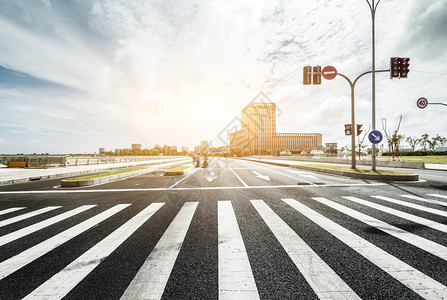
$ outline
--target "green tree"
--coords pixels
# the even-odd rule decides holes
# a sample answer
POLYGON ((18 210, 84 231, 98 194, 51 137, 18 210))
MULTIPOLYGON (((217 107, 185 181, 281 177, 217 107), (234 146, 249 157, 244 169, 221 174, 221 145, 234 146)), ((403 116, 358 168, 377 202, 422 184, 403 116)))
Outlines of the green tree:
POLYGON ((425 134, 423 134, 419 140, 419 143, 422 147, 424 152, 425 151, 427 150, 427 145, 429 141, 429 136, 426 132, 425 134))
POLYGON ((419 140, 419 139, 415 137, 408 137, 407 136, 406 141, 412 149, 412 151, 415 151, 417 144, 418 146, 419 140))

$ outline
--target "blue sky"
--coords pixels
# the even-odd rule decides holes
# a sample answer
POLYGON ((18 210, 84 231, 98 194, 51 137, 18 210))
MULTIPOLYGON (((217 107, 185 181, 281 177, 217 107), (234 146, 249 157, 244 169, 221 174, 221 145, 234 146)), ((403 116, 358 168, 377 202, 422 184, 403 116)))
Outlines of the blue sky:
MULTIPOLYGON (((353 78, 371 68, 371 21, 369 8, 365 0, 251 1, 36 1, 0 1, 0 153, 92 153, 103 147, 109 150, 127 147, 132 143, 140 143, 149 148, 156 144, 192 146, 205 139, 216 145, 221 144, 218 136, 251 100, 262 90, 282 110, 276 126, 279 132, 318 132, 323 134, 323 142, 338 142, 340 147, 350 143, 349 137, 344 136, 344 123, 350 123, 350 97, 348 84, 340 77, 317 86, 302 86, 302 70, 305 65, 334 65, 339 72, 353 78)), ((381 118, 387 118, 388 128, 394 129, 401 113, 403 117, 400 133, 418 137, 423 134, 447 136, 447 107, 432 105, 423 110, 416 108, 416 99, 425 97, 431 102, 447 102, 447 0, 381 0, 376 17, 376 69, 388 69, 390 56, 411 57, 409 79, 389 80, 389 73, 376 74, 376 127, 381 130, 381 118)), ((371 78, 365 75, 356 86, 356 120, 367 128, 371 121, 371 78)))

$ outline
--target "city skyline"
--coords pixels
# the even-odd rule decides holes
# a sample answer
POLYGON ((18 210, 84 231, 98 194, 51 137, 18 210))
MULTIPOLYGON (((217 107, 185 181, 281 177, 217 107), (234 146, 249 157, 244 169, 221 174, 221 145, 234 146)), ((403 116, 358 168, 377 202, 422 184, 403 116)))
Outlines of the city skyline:
MULTIPOLYGON (((349 137, 344 135, 344 124, 350 123, 350 102, 349 87, 343 79, 323 80, 320 86, 302 86, 303 65, 334 65, 340 72, 352 78, 371 69, 371 18, 369 8, 365 1, 319 1, 313 0, 299 3, 278 1, 241 2, 200 1, 194 4, 187 1, 170 2, 126 1, 91 2, 0 1, 0 71, 0 153, 94 153, 100 147, 112 149, 135 142, 150 146, 161 144, 193 147, 205 139, 217 147, 223 144, 219 135, 258 93, 264 92, 283 113, 277 119, 277 132, 321 132, 324 143, 336 142, 341 146, 350 144, 349 137)), ((430 102, 447 102, 447 88, 444 83, 447 75, 447 35, 444 31, 447 20, 447 1, 413 1, 381 0, 376 13, 376 69, 388 69, 390 57, 410 57, 410 71, 407 79, 389 79, 389 73, 376 74, 376 128, 381 130, 381 118, 386 118, 391 131, 397 124, 399 114, 403 115, 400 134, 419 137, 423 134, 447 136, 446 107, 430 105, 422 110, 416 107, 416 100, 423 96, 430 102)), ((364 76, 356 86, 356 122, 367 128, 371 121, 371 76, 364 76)))

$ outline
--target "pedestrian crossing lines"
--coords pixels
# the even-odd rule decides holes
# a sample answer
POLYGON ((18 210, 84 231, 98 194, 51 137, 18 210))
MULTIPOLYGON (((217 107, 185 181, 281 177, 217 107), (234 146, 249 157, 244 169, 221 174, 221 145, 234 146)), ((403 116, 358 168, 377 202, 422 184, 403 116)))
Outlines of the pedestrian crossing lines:
MULTIPOLYGON (((406 222, 416 223, 440 234, 447 241, 447 229, 445 224, 431 220, 428 216, 433 215, 439 221, 447 211, 443 195, 431 194, 423 197, 410 195, 384 196, 376 195, 365 197, 344 196, 332 199, 317 197, 299 199, 289 198, 279 199, 274 205, 266 200, 251 200, 246 204, 253 208, 250 214, 262 221, 285 253, 293 265, 303 276, 308 285, 319 299, 359 299, 366 296, 358 292, 348 277, 342 274, 317 251, 306 238, 299 235, 289 223, 291 218, 313 223, 352 250, 392 278, 414 293, 425 299, 447 299, 446 281, 417 269, 405 255, 397 257, 376 245, 374 241, 345 228, 340 221, 348 217, 356 222, 376 229, 410 247, 416 247, 442 261, 447 261, 447 244, 405 230, 390 223, 383 216, 389 214, 406 222), (286 218, 278 212, 278 205, 290 213, 286 218), (328 214, 321 207, 329 208, 337 215, 328 214), (403 212, 395 207, 405 207, 407 212, 403 212), (418 212, 423 212, 425 217, 418 216, 418 212)), ((239 206, 233 206, 236 200, 217 200, 215 207, 217 214, 217 262, 216 267, 219 299, 262 299, 261 288, 264 284, 261 278, 255 278, 253 266, 246 249, 254 244, 247 243, 241 232, 242 224, 235 213, 239 206)), ((118 296, 122 299, 161 299, 166 289, 186 237, 190 232, 190 225, 200 204, 196 201, 183 203, 147 257, 131 276, 129 283, 118 296)), ((144 207, 136 214, 80 255, 28 292, 25 299, 63 298, 84 281, 127 240, 145 223, 156 214, 163 214, 165 203, 153 203, 144 207)), ((110 218, 118 218, 118 214, 131 206, 130 204, 117 204, 68 229, 0 262, 0 286, 2 280, 60 246, 110 218)), ((91 209, 98 205, 84 205, 0 236, 0 251, 11 242, 51 226, 91 209)), ((7 208, 0 211, 4 227, 52 210, 57 211, 61 206, 52 206, 20 214, 24 207, 7 208), (8 219, 8 214, 15 215, 8 219)), ((194 248, 198 252, 207 245, 198 243, 194 248)), ((380 288, 376 293, 372 298, 380 296, 380 288)), ((116 277, 120 274, 109 274, 116 277)))

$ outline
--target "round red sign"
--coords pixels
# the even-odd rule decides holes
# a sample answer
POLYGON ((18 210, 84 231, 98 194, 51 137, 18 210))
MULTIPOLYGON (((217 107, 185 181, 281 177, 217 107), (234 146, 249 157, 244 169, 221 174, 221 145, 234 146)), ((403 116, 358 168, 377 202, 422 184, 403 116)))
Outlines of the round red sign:
POLYGON ((421 109, 425 108, 428 104, 428 100, 426 98, 422 97, 418 99, 417 102, 417 107, 421 109))
POLYGON ((330 80, 334 79, 337 75, 337 71, 335 67, 331 66, 325 66, 322 70, 322 75, 326 80, 330 80))

